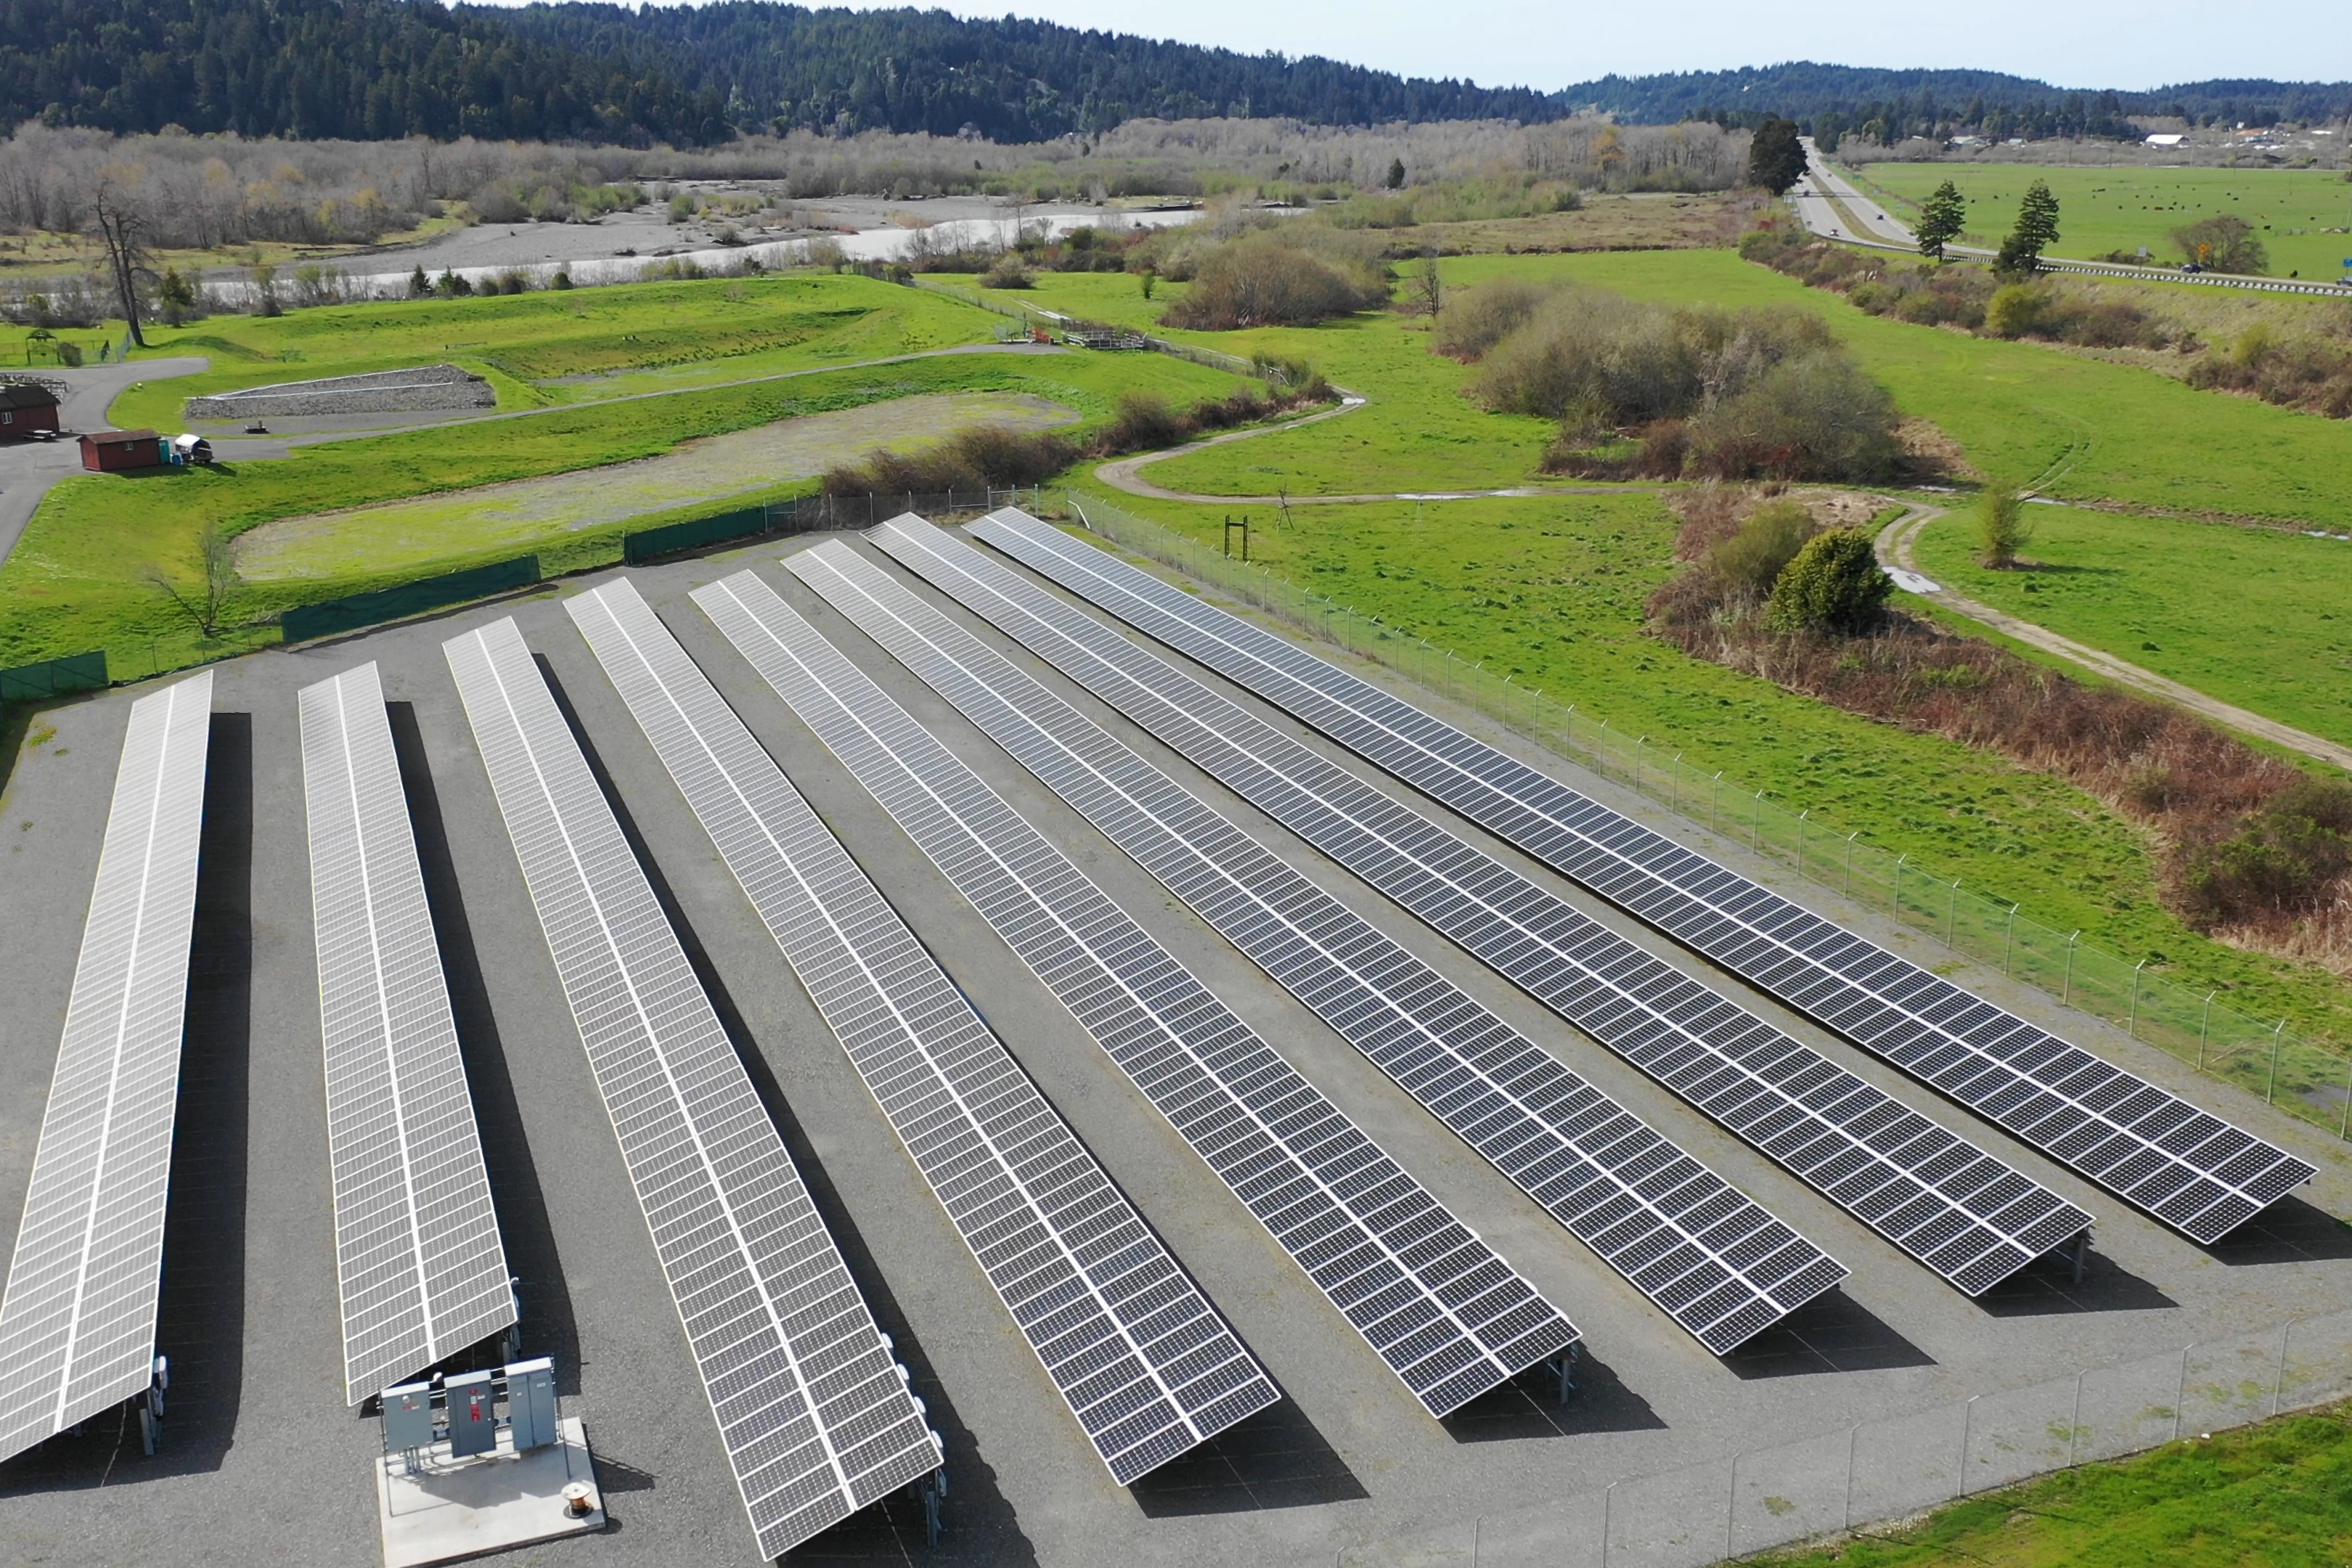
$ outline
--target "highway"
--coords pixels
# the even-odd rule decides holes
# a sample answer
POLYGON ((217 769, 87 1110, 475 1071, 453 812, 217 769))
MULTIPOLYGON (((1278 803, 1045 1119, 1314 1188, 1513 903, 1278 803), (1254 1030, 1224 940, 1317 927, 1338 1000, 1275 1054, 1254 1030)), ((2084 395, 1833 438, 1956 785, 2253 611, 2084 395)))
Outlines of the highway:
MULTIPOLYGON (((1814 235, 1871 247, 1916 254, 1917 242, 1913 231, 1861 192, 1823 157, 1811 138, 1804 138, 1808 172, 1789 193, 1801 218, 1814 235)), ((2166 268, 2047 258, 2040 265, 2046 271, 2265 291, 2352 297, 2352 287, 2329 282, 2211 273, 2188 273, 2166 268)), ((1945 247, 1951 256, 1990 259, 1993 251, 1954 244, 1945 247)))

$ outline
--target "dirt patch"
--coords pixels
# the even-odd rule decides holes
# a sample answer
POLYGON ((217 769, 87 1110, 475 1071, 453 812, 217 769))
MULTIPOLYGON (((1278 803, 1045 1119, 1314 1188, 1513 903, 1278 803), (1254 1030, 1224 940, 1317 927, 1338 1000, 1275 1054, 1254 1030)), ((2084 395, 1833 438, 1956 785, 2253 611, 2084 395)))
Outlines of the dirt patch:
POLYGON ((1067 426, 1081 418, 1075 410, 1032 394, 957 393, 911 396, 848 410, 811 415, 687 443, 662 456, 403 501, 273 521, 245 532, 236 542, 237 572, 250 582, 314 578, 434 563, 451 556, 510 544, 520 552, 535 540, 757 491, 867 458, 883 447, 917 448, 961 429, 985 424, 1032 431, 1067 426))

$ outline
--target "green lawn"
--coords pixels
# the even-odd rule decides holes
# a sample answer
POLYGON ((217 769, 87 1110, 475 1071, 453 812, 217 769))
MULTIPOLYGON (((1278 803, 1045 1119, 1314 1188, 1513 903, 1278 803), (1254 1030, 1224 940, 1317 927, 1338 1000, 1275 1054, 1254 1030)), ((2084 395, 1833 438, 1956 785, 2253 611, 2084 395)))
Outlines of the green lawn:
MULTIPOLYGON (((1907 414, 1929 419, 1962 444, 1970 462, 1989 474, 2062 497, 2110 498, 2167 510, 2253 515, 2352 529, 2352 425, 2190 387, 2156 373, 2034 343, 1983 339, 1864 314, 1843 300, 1721 251, 1688 250, 1532 257, 1469 256, 1445 263, 1445 278, 1458 289, 1506 271, 1587 281, 1660 302, 1790 306, 1821 312, 1907 414)), ((1166 487, 1214 494, 1338 494, 1507 486, 1530 479, 1550 429, 1540 420, 1481 413, 1459 395, 1469 371, 1427 353, 1427 335, 1405 317, 1381 312, 1319 328, 1168 335, 1242 353, 1269 352, 1313 359, 1335 380, 1370 395, 1371 406, 1294 434, 1254 440, 1153 466, 1149 477, 1166 487)), ((1164 303, 1145 300, 1130 278, 1044 274, 1028 298, 1047 307, 1140 324, 1153 322, 1164 303)))
MULTIPOLYGON (((2291 1010, 2300 1020, 2352 1037, 2352 995, 2326 973, 2263 959, 2196 936, 2160 905, 2144 838, 2136 828, 2073 787, 1952 742, 1884 726, 1682 653, 1643 634, 1642 605, 1672 572, 1673 514, 1651 495, 1587 495, 1422 503, 1338 504, 1291 509, 1286 526, 1258 511, 1252 554, 1279 574, 1551 695, 1707 773, 1812 809, 1821 817, 1973 889, 2022 903, 2025 912, 2189 984, 2219 987, 2232 1003, 2261 1016, 2291 1010)), ((1118 505, 1216 547, 1227 508, 1118 497, 1118 505)))
POLYGON ((2352 542, 2056 507, 2029 508, 2037 534, 2024 553, 2033 571, 1989 571, 1978 563, 1972 516, 1964 509, 1927 527, 1918 543, 1918 561, 1929 575, 1972 597, 2138 664, 2217 698, 2338 742, 2352 742, 2352 542))
POLYGON ((383 301, 295 310, 276 318, 222 315, 173 329, 150 329, 151 354, 205 354, 212 367, 201 374, 138 385, 116 400, 110 416, 123 427, 178 428, 185 398, 261 384, 448 362, 489 377, 506 409, 575 404, 862 361, 992 339, 1000 320, 932 294, 854 275, 798 273, 758 279, 645 284, 465 299, 383 301))
POLYGON ((1909 222, 1918 201, 1948 178, 1969 202, 1965 243, 1994 247, 2014 223, 2018 201, 2033 179, 2046 180, 2061 205, 2061 237, 2052 254, 2081 258, 2147 247, 2156 261, 2171 265, 2186 259, 2170 239, 2171 230, 2209 216, 2233 214, 2256 227, 2275 275, 2333 279, 2347 270, 2342 263, 2352 252, 2352 186, 2336 169, 2297 170, 2115 167, 2042 167, 2031 165, 1873 163, 1859 167, 1861 179, 1894 198, 1889 214, 1909 222))
POLYGON ((1956 1563, 2015 1568, 2335 1568, 2352 1559, 2352 1426, 2342 1410, 2284 1418, 2199 1441, 2175 1443, 2132 1459, 2075 1469, 1955 1504, 1911 1529, 1856 1540, 1838 1547, 1776 1555, 1769 1560, 1781 1568, 1949 1568, 1956 1563))
MULTIPOLYGON (((275 626, 258 626, 205 640, 148 579, 159 570, 186 589, 201 578, 197 540, 211 521, 236 533, 265 522, 567 472, 667 453, 684 441, 910 395, 955 393, 1023 394, 1076 411, 1087 424, 1106 418, 1126 391, 1149 386, 1184 401, 1232 392, 1236 378, 1165 355, 951 355, 646 399, 624 405, 589 405, 298 448, 284 459, 66 479, 48 495, 0 572, 0 665, 15 665, 104 647, 119 675, 165 669, 276 641, 275 626)), ((504 531, 475 537, 447 526, 464 514, 436 510, 446 552, 435 560, 418 555, 404 513, 386 513, 385 550, 371 552, 343 538, 320 555, 329 574, 244 587, 237 605, 249 616, 538 548, 545 572, 573 570, 617 558, 621 532, 679 515, 674 501, 646 516, 577 530, 552 520, 538 541, 504 531)), ((781 479, 762 498, 812 486, 781 479)))

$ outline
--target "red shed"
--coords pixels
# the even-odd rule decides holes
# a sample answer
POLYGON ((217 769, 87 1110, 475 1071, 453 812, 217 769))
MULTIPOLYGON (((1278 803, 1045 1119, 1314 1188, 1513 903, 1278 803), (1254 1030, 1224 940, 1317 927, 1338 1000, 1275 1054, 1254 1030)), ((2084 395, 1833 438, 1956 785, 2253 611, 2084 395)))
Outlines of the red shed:
POLYGON ((163 463, 163 443, 153 429, 108 430, 82 435, 79 439, 84 468, 93 471, 116 471, 160 466, 163 463))
POLYGON ((58 428, 58 399, 53 391, 33 383, 0 384, 0 439, 30 438, 35 430, 55 433, 58 428))

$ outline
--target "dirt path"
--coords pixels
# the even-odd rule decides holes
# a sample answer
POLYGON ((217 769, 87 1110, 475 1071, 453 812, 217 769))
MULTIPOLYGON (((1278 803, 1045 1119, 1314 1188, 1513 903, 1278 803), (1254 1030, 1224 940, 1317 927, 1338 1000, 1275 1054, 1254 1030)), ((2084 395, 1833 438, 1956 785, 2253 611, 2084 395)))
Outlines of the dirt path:
MULTIPOLYGON (((2021 642, 2067 659, 2104 678, 2189 710, 2230 727, 2336 767, 2352 770, 2352 749, 2228 703, 2116 657, 1937 585, 1934 591, 1935 602, 2021 642)), ((1910 510, 1885 527, 1877 537, 1876 551, 1882 564, 1927 580, 1916 562, 1915 544, 1926 525, 1947 513, 1943 508, 1913 501, 1910 510)))

